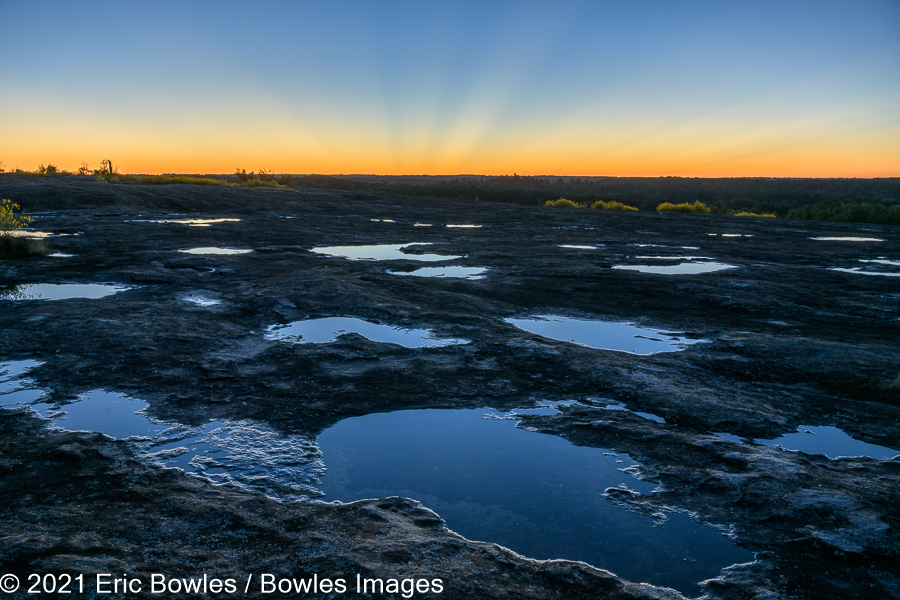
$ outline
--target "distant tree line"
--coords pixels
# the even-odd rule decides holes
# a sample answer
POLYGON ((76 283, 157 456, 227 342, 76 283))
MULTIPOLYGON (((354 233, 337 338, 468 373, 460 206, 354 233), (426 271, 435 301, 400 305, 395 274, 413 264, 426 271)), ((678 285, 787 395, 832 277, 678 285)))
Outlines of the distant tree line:
POLYGON ((310 175, 293 179, 292 185, 301 187, 395 194, 412 196, 490 201, 538 206, 563 197, 580 205, 591 206, 598 202, 617 202, 646 211, 654 211, 662 204, 704 204, 715 214, 757 213, 782 217, 889 224, 900 225, 900 178, 848 179, 691 178, 671 177, 649 178, 614 177, 604 178, 569 178, 506 176, 483 178, 458 178, 423 184, 360 181, 351 178, 320 175, 310 175))

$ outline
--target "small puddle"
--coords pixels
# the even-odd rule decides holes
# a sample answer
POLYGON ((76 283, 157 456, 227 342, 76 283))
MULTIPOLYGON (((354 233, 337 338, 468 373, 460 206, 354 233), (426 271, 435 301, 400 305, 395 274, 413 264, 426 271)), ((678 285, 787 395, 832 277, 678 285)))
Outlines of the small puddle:
POLYGON ((250 253, 253 251, 249 249, 240 249, 220 247, 198 247, 194 248, 178 250, 178 252, 199 255, 237 255, 250 253))
POLYGON ((836 241, 859 242, 880 242, 884 241, 883 239, 867 237, 858 237, 846 236, 842 237, 828 236, 824 236, 820 237, 815 237, 809 238, 813 240, 826 241, 836 241))
POLYGON ((631 270, 646 273, 671 275, 686 274, 698 274, 707 273, 737 268, 737 266, 723 263, 713 262, 686 262, 673 265, 615 265, 611 269, 624 270, 631 270))
POLYGON ((388 271, 389 274, 422 277, 432 277, 461 278, 471 280, 477 280, 484 279, 484 275, 489 269, 485 267, 442 266, 437 267, 424 267, 411 271, 388 271))
MULTIPOLYGON (((580 560, 635 581, 671 587, 692 595, 699 595, 698 582, 714 576, 727 565, 754 560, 752 553, 736 546, 715 530, 695 524, 686 514, 669 514, 661 526, 650 517, 630 512, 605 499, 604 493, 608 487, 623 486, 642 494, 650 494, 655 485, 636 479, 622 470, 636 465, 628 456, 605 449, 574 446, 562 438, 518 428, 514 416, 480 410, 452 410, 430 409, 402 411, 348 418, 321 433, 318 441, 327 470, 320 480, 325 500, 351 501, 397 495, 417 499, 443 517, 451 529, 470 539, 498 543, 530 558, 580 560)), ((554 409, 518 409, 519 415, 554 409)))
POLYGON ((311 252, 328 256, 348 258, 354 260, 406 260, 430 262, 455 260, 463 257, 454 255, 420 254, 405 252, 403 250, 411 247, 432 245, 428 243, 407 243, 405 244, 386 244, 343 246, 331 246, 317 247, 310 250, 311 252))
POLYGON ((696 256, 658 256, 638 255, 633 258, 639 259, 650 260, 686 260, 690 261, 695 260, 712 260, 712 257, 696 256))
POLYGON ((49 232, 29 230, 27 229, 20 229, 16 230, 3 232, 3 235, 14 237, 41 238, 48 238, 57 235, 49 232))
POLYGON ((685 346, 696 343, 702 340, 674 336, 670 333, 639 327, 625 323, 578 319, 554 315, 542 315, 523 319, 506 318, 506 322, 526 331, 555 340, 572 343, 599 349, 620 351, 646 355, 661 352, 684 350, 685 346))
POLYGON ((435 347, 470 343, 470 340, 462 339, 436 337, 432 331, 427 329, 408 329, 370 322, 362 319, 349 317, 326 317, 293 322, 286 325, 273 325, 267 328, 266 338, 270 340, 284 341, 297 344, 312 343, 328 343, 336 341, 339 337, 351 333, 356 333, 374 342, 400 345, 408 348, 435 347))
POLYGON ((213 299, 200 295, 189 295, 182 298, 183 301, 202 307, 208 307, 217 305, 221 304, 221 300, 213 299))
POLYGON ((0 407, 14 407, 21 404, 28 404, 35 401, 44 394, 43 390, 34 388, 31 380, 26 377, 28 371, 41 365, 42 361, 30 360, 19 360, 0 363, 0 407))
POLYGON ((829 268, 829 270, 850 273, 865 275, 884 276, 900 276, 900 271, 894 267, 900 267, 900 261, 891 260, 880 258, 878 259, 860 259, 857 261, 866 264, 862 267, 840 268, 829 268), (872 270, 874 268, 879 268, 883 270, 872 270), (886 268, 890 270, 884 270, 886 268))
POLYGON ((790 433, 776 439, 759 439, 753 441, 771 447, 779 446, 785 449, 799 451, 809 455, 821 454, 831 459, 842 457, 868 457, 881 460, 894 457, 900 455, 900 450, 867 443, 854 439, 838 428, 831 426, 800 426, 797 433, 790 433))
POLYGON ((605 410, 612 410, 629 412, 645 419, 653 421, 662 424, 666 423, 665 419, 656 415, 651 413, 634 411, 620 405, 608 405, 602 408, 605 410))
POLYGON ((885 272, 864 270, 860 267, 855 267, 851 268, 829 268, 829 270, 841 272, 851 273, 864 275, 885 276, 893 276, 895 277, 900 276, 900 272, 885 272))
POLYGON ((189 226, 200 227, 208 227, 213 224, 227 222, 240 222, 240 219, 236 218, 216 218, 214 219, 179 219, 157 220, 151 220, 152 223, 170 223, 185 224, 189 226))
POLYGON ((4 288, 0 287, 0 299, 19 300, 61 300, 81 298, 86 299, 97 299, 128 290, 133 288, 125 286, 106 284, 25 284, 4 288))

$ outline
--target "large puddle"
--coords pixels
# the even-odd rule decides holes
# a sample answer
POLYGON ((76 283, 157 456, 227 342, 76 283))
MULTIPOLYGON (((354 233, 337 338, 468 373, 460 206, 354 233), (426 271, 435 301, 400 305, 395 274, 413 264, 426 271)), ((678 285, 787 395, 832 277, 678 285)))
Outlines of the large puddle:
POLYGON ((24 284, 4 288, 0 287, 0 299, 21 300, 61 300, 81 298, 86 299, 98 299, 131 289, 130 287, 110 284, 24 284))
POLYGON ((615 265, 611 269, 626 270, 631 270, 646 273, 671 275, 690 274, 700 274, 738 268, 734 265, 716 262, 684 262, 674 265, 615 265))
POLYGON ((439 410, 435 409, 376 414, 347 419, 321 433, 318 441, 327 470, 320 484, 327 500, 347 501, 396 495, 415 498, 445 518, 449 527, 467 538, 498 543, 531 558, 581 560, 633 580, 668 586, 690 594, 700 594, 697 582, 715 576, 724 566, 753 560, 753 554, 736 546, 715 530, 695 524, 685 514, 670 514, 661 527, 653 518, 629 512, 606 500, 603 495, 607 487, 624 486, 646 495, 655 487, 621 471, 634 465, 627 455, 617 455, 608 450, 575 446, 561 438, 516 428, 515 421, 491 411, 485 419, 485 410, 439 410))
POLYGON ((651 493, 655 485, 635 479, 628 470, 636 465, 626 456, 605 449, 577 447, 561 438, 516 427, 516 414, 553 414, 554 408, 523 409, 506 415, 492 410, 427 410, 405 411, 346 419, 323 432, 317 441, 298 435, 284 435, 253 421, 214 421, 194 427, 155 419, 146 414, 147 403, 106 390, 92 390, 69 404, 51 405, 27 378, 27 371, 41 364, 36 361, 14 361, 0 365, 0 406, 28 405, 58 428, 73 431, 92 431, 130 442, 147 460, 198 475, 219 483, 231 483, 261 491, 273 497, 317 497, 345 501, 398 495, 415 498, 447 519, 448 526, 468 538, 502 544, 526 556, 542 559, 562 558, 582 560, 633 580, 673 587, 687 594, 699 594, 697 582, 714 576, 726 565, 753 560, 753 554, 732 544, 717 531, 694 523, 684 514, 674 513, 645 516, 627 511, 603 497, 607 487, 625 487, 643 495, 651 493))
POLYGON ((455 260, 463 256, 416 253, 408 251, 404 252, 404 249, 430 245, 430 243, 407 243, 405 244, 386 244, 339 246, 328 246, 312 248, 311 252, 328 256, 348 258, 354 260, 406 260, 431 262, 455 260))
POLYGON ((489 269, 485 267, 442 266, 435 267, 424 267, 411 271, 388 271, 389 274, 422 277, 430 277, 461 278, 471 280, 476 280, 483 279, 485 274, 489 269))
POLYGON ((696 343, 702 340, 680 337, 657 330, 643 328, 624 323, 579 319, 554 315, 540 315, 528 318, 508 318, 504 321, 521 329, 550 339, 577 344, 599 349, 612 350, 644 354, 682 350, 688 345, 696 343))
POLYGON ((451 338, 439 338, 429 329, 408 329, 366 321, 362 319, 349 317, 326 317, 293 322, 286 325, 275 325, 268 327, 266 335, 267 339, 301 344, 306 343, 328 343, 336 341, 339 337, 351 333, 356 333, 374 342, 400 345, 411 348, 443 346, 469 343, 471 340, 451 338))
POLYGON ((868 457, 882 460, 900 455, 900 450, 893 449, 864 442, 854 439, 838 428, 831 426, 799 426, 797 432, 784 435, 776 439, 767 440, 762 438, 754 442, 771 447, 781 447, 785 449, 799 451, 809 455, 821 454, 829 458, 848 457, 868 457))

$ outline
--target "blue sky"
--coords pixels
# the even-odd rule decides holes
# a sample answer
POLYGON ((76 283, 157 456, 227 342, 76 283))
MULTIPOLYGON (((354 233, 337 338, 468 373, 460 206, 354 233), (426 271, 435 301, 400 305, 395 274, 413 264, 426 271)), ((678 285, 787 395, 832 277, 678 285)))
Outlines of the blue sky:
POLYGON ((0 2, 0 55, 4 56, 4 94, 0 95, 0 158, 7 167, 31 168, 47 160, 71 169, 110 156, 130 172, 229 172, 236 166, 303 173, 523 173, 608 175, 734 175, 857 176, 900 175, 900 3, 884 1, 830 2, 634 2, 501 3, 353 2, 86 4, 0 2))

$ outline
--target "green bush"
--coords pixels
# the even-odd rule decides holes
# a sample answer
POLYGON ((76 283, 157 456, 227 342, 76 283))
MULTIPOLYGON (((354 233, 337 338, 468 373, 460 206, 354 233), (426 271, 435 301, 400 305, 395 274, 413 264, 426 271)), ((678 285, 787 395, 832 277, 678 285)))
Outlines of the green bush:
POLYGON ((611 210, 634 211, 638 211, 638 208, 615 201, 596 201, 591 205, 593 209, 611 210))
POLYGON ((657 206, 657 211, 662 212, 695 213, 709 213, 710 211, 709 207, 705 204, 699 201, 696 201, 692 204, 686 203, 674 204, 669 202, 665 202, 657 206))
POLYGON ((20 209, 19 205, 12 202, 9 198, 0 199, 0 235, 7 234, 27 226, 33 222, 32 218, 26 215, 17 213, 20 209))
POLYGON ((545 202, 545 206, 557 207, 578 208, 582 206, 570 200, 564 198, 560 198, 556 200, 549 200, 545 202))

